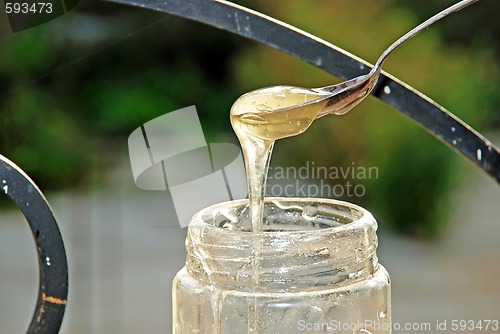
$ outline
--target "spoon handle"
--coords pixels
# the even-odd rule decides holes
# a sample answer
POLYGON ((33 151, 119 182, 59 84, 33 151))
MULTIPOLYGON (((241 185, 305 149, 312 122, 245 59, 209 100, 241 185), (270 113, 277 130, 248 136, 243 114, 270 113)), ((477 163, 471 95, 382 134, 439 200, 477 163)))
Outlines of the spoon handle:
POLYGON ((377 72, 380 72, 383 63, 386 59, 388 55, 402 44, 413 37, 419 33, 424 29, 441 19, 472 4, 480 0, 463 0, 447 8, 435 15, 425 21, 408 32, 393 43, 383 52, 370 72, 369 76, 370 76, 377 72))
POLYGON ((433 16, 414 28, 390 45, 381 55, 374 66, 368 74, 334 85, 320 88, 317 90, 332 92, 324 109, 319 112, 316 117, 317 118, 330 114, 342 115, 348 112, 363 100, 372 90, 375 86, 380 75, 383 63, 389 54, 402 44, 416 35, 421 31, 437 21, 452 13, 460 10, 479 0, 463 0, 447 8, 433 16))

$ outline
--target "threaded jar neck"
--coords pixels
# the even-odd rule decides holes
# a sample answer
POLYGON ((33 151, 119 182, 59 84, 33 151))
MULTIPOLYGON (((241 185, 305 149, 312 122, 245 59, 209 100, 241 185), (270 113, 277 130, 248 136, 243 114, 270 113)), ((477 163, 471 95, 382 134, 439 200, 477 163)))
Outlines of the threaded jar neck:
POLYGON ((250 232, 251 224, 248 215, 248 199, 222 203, 203 209, 194 216, 188 228, 188 234, 186 242, 187 253, 186 268, 191 275, 214 287, 243 291, 284 292, 313 291, 327 287, 336 288, 366 279, 374 273, 378 266, 376 251, 377 246, 376 221, 370 213, 362 208, 346 202, 326 199, 278 198, 266 198, 263 231, 259 232, 250 232))

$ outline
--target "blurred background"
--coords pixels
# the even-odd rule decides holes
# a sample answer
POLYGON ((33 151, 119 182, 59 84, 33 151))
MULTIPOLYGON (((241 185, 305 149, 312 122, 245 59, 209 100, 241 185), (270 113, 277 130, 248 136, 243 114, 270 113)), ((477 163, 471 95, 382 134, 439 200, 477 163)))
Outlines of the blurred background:
MULTIPOLYGON (((70 297, 61 333, 170 333, 170 286, 172 277, 183 266, 185 230, 164 226, 173 209, 165 193, 143 191, 135 187, 128 160, 127 137, 135 128, 154 118, 189 105, 196 105, 207 142, 237 142, 229 122, 229 108, 240 95, 256 88, 284 84, 317 88, 340 80, 283 53, 217 29, 163 14, 99 1, 84 1, 64 16, 45 24, 13 34, 6 21, 0 22, 0 153, 15 162, 35 180, 50 201, 67 247, 70 270, 70 297)), ((344 117, 323 118, 301 136, 277 142, 271 166, 303 166, 305 161, 313 161, 319 166, 377 166, 379 177, 351 182, 365 186, 365 196, 346 199, 369 209, 379 221, 381 262, 387 266, 393 280, 393 322, 434 322, 449 319, 492 319, 500 307, 500 288, 494 283, 500 272, 500 210, 500 190, 494 181, 408 118, 372 97, 344 117)), ((482 1, 435 24, 392 54, 383 69, 435 100, 498 145, 500 141, 500 23, 493 14, 500 10, 500 2, 482 1)), ((447 0, 428 2, 395 0, 367 1, 295 1, 242 1, 238 2, 302 29, 373 63, 390 43, 428 17, 454 2, 447 0)), ((0 333, 22 333, 27 328, 36 296, 37 276, 35 253, 28 227, 11 203, 4 197, 0 198, 0 333)))

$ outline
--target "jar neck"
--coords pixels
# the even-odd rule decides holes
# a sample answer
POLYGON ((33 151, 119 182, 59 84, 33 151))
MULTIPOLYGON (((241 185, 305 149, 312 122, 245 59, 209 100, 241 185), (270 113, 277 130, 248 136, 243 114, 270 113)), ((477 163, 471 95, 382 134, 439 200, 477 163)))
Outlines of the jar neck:
POLYGON ((369 212, 352 204, 333 200, 269 198, 266 202, 264 215, 265 219, 264 232, 250 232, 245 229, 248 218, 246 212, 247 200, 243 200, 223 203, 204 209, 194 216, 189 228, 186 244, 187 252, 186 268, 191 275, 214 287, 244 291, 282 292, 312 291, 328 287, 335 288, 354 283, 367 278, 374 273, 378 266, 376 251, 377 245, 376 222, 369 212))

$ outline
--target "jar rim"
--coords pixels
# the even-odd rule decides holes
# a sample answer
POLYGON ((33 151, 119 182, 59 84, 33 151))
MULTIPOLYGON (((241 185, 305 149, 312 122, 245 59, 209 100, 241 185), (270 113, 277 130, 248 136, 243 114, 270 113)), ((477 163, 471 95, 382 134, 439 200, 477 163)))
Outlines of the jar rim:
POLYGON ((277 231, 271 231, 267 230, 261 231, 252 231, 228 229, 223 228, 210 223, 203 219, 208 214, 219 211, 218 209, 229 207, 235 207, 248 205, 249 199, 241 199, 223 202, 212 205, 202 209, 195 214, 192 218, 189 225, 197 225, 206 229, 214 231, 224 230, 224 232, 235 235, 247 235, 250 233, 254 236, 262 235, 263 236, 280 235, 285 234, 289 235, 298 234, 302 235, 312 233, 318 233, 318 231, 324 231, 329 233, 345 231, 356 229, 375 223, 375 229, 377 229, 376 221, 370 212, 362 207, 352 203, 344 201, 326 198, 280 197, 266 197, 263 203, 268 204, 277 201, 281 203, 291 203, 289 202, 304 204, 304 203, 321 204, 346 208, 350 210, 351 217, 343 217, 350 219, 350 222, 336 226, 325 227, 320 229, 309 229, 277 231))
POLYGON ((326 286, 339 286, 359 281, 373 274, 377 267, 378 262, 376 254, 377 242, 376 232, 377 224, 370 212, 352 203, 330 199, 312 198, 288 198, 272 197, 266 199, 267 206, 266 227, 270 229, 283 229, 276 231, 263 231, 253 232, 246 230, 248 222, 247 213, 241 214, 248 205, 248 200, 238 200, 216 204, 201 210, 193 217, 188 229, 186 244, 187 253, 186 268, 194 276, 200 275, 215 285, 220 284, 238 289, 246 289, 250 286, 268 291, 298 291, 302 289, 316 289, 326 286), (226 218, 235 220, 234 226, 242 230, 234 230, 222 227, 229 222, 226 218), (300 209, 308 207, 307 218, 300 209), (220 211, 226 207, 229 211, 220 211), (337 218, 343 215, 343 220, 337 218))

